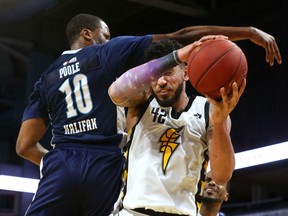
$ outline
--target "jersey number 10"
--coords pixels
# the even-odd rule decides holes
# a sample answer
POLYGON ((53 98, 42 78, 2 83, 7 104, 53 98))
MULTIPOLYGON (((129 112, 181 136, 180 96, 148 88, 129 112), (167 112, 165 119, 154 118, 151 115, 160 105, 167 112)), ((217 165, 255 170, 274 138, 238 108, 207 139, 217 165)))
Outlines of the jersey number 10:
POLYGON ((70 79, 66 79, 59 89, 62 92, 66 95, 65 98, 67 105, 67 118, 70 118, 78 115, 78 112, 85 114, 91 111, 93 106, 91 99, 88 83, 88 80, 85 74, 76 74, 78 75, 74 76, 72 81, 73 85, 70 83, 70 79), (71 95, 74 94, 74 97, 71 95))

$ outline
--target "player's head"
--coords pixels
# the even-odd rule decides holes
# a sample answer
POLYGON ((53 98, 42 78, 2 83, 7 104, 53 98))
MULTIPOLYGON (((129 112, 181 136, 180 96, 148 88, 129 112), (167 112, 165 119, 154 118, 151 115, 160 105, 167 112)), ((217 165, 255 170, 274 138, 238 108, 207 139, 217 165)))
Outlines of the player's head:
POLYGON ((67 25, 66 30, 66 35, 70 46, 78 40, 81 35, 84 40, 81 42, 84 43, 87 47, 87 45, 91 45, 95 43, 100 44, 104 43, 110 39, 110 32, 108 27, 106 23, 100 18, 96 16, 89 14, 81 13, 72 18, 67 25))
MULTIPOLYGON (((157 100, 160 105, 165 107, 174 106, 178 101, 181 95, 185 90, 185 81, 189 80, 185 70, 185 64, 174 66, 171 70, 167 70, 166 73, 157 80, 151 83, 151 91, 157 100)), ((146 60, 150 60, 165 56, 173 51, 183 47, 179 42, 173 40, 163 39, 152 43, 146 52, 146 60)))
POLYGON ((201 206, 203 205, 207 205, 206 207, 208 206, 213 207, 213 206, 218 208, 218 210, 220 210, 222 203, 228 201, 229 195, 228 191, 229 189, 229 183, 227 183, 224 185, 217 185, 212 179, 211 172, 207 172, 205 182, 202 194, 201 202, 202 202, 201 206))

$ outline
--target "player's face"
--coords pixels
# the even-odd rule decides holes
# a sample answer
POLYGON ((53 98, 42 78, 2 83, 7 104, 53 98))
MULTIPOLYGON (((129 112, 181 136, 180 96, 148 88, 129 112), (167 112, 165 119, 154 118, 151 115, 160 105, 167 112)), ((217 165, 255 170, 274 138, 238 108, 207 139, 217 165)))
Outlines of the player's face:
POLYGON ((166 71, 166 73, 161 77, 157 80, 153 82, 152 83, 151 85, 152 93, 155 97, 160 105, 166 107, 173 106, 179 99, 181 94, 184 90, 184 81, 186 80, 186 76, 183 69, 179 66, 176 66, 170 70, 166 71))
POLYGON ((226 190, 226 185, 217 185, 212 179, 210 171, 209 173, 207 173, 202 196, 204 199, 208 199, 212 201, 216 201, 220 202, 227 201, 228 199, 228 194, 226 190))
POLYGON ((93 39, 96 44, 102 44, 110 40, 110 33, 109 28, 105 22, 103 21, 100 22, 101 26, 101 27, 94 30, 93 33, 93 39))

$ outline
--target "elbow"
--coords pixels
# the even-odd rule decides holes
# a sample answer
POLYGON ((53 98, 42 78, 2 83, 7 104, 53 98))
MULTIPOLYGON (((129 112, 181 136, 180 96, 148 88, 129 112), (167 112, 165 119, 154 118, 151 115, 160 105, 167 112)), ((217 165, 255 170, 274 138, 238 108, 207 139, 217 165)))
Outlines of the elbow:
POLYGON ((214 169, 214 173, 212 169, 212 178, 217 184, 221 185, 225 184, 229 182, 233 175, 234 167, 235 169, 235 164, 231 163, 229 167, 225 166, 219 169, 214 169))
POLYGON ((222 185, 228 183, 230 180, 232 178, 235 167, 235 162, 234 160, 229 163, 227 163, 225 167, 225 165, 220 166, 222 167, 216 166, 218 167, 211 168, 212 178, 217 184, 222 185))
POLYGON ((232 171, 231 173, 229 172, 225 173, 227 174, 220 173, 222 174, 218 173, 216 173, 212 174, 212 178, 215 182, 215 183, 219 185, 223 185, 229 182, 232 177, 232 171))
POLYGON ((113 85, 113 84, 109 87, 108 92, 108 94, 111 100, 115 105, 123 107, 127 106, 128 97, 127 99, 125 96, 125 94, 124 94, 119 91, 117 91, 113 85))
POLYGON ((111 100, 115 105, 119 105, 120 104, 119 101, 119 96, 120 96, 118 92, 117 92, 113 86, 113 84, 109 87, 108 92, 108 94, 111 100))
POLYGON ((17 155, 21 157, 23 157, 27 154, 25 153, 29 150, 24 146, 26 146, 22 140, 21 139, 17 139, 16 144, 16 149, 15 147, 16 153, 17 155))

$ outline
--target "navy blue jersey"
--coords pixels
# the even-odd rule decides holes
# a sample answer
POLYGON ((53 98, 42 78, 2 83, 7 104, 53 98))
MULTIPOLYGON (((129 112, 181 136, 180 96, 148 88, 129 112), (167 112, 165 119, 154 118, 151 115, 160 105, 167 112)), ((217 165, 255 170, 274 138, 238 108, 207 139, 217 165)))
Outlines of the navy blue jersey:
POLYGON ((50 144, 67 143, 82 143, 100 145, 118 145, 122 138, 122 134, 117 133, 117 116, 116 107, 111 100, 108 94, 108 89, 112 82, 124 72, 130 68, 144 62, 144 51, 149 46, 152 41, 152 35, 138 37, 130 36, 117 37, 104 44, 91 46, 76 50, 65 51, 42 75, 36 84, 33 92, 30 96, 29 104, 24 113, 22 121, 32 118, 43 117, 51 122, 53 136, 50 144))

